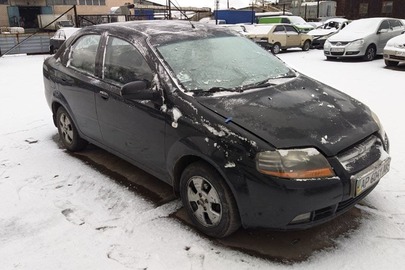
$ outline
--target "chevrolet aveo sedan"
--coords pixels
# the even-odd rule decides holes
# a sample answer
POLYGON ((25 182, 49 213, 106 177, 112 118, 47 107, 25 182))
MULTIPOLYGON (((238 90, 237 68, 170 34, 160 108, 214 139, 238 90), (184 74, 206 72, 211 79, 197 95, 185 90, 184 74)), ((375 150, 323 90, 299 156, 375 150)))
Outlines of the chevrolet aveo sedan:
POLYGON ((90 142, 132 163, 173 186, 174 192, 181 197, 184 206, 195 226, 205 234, 216 237, 227 236, 239 228, 305 229, 327 221, 348 210, 369 193, 389 169, 388 139, 376 115, 365 105, 347 95, 289 68, 273 55, 251 41, 229 30, 206 24, 168 21, 144 22, 137 21, 87 27, 76 32, 60 49, 56 54, 45 61, 43 67, 45 94, 62 142, 69 151, 80 151, 90 142))

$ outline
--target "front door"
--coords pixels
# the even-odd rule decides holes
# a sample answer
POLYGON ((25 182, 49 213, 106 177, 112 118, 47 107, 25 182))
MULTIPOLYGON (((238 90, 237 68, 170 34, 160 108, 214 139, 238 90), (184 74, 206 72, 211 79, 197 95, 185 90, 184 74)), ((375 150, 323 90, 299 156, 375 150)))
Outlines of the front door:
POLYGON ((299 34, 299 33, 294 26, 290 25, 285 25, 287 38, 287 47, 300 47, 301 45, 301 38, 299 34))

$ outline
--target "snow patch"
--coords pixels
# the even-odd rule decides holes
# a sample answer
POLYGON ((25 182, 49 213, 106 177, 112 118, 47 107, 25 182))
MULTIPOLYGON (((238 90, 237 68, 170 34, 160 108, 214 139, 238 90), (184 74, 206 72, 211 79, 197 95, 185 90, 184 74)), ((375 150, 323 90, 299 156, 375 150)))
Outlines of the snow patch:
POLYGON ((231 168, 236 167, 235 163, 233 162, 228 162, 223 166, 226 168, 231 168))

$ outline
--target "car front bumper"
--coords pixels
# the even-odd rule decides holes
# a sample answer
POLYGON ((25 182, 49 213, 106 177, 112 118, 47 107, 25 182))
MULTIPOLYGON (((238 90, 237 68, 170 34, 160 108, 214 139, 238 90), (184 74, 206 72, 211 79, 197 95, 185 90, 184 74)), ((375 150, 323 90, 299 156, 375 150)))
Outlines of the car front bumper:
POLYGON ((328 46, 324 46, 324 55, 328 57, 335 57, 339 58, 348 57, 361 57, 365 55, 366 50, 366 46, 351 46, 349 43, 348 45, 338 46, 334 45, 328 46))
POLYGON ((384 49, 383 55, 385 60, 400 62, 405 62, 405 48, 391 48, 389 49, 384 49))

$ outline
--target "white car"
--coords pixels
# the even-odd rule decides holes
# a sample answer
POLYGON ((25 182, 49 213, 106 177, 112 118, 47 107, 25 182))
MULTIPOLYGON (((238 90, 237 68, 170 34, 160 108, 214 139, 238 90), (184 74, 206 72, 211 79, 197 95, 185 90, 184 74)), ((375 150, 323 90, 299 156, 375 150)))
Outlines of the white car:
POLYGON ((324 54, 328 60, 333 59, 347 57, 363 57, 364 60, 370 61, 374 59, 377 54, 382 56, 384 47, 389 39, 399 35, 405 30, 405 26, 400 19, 388 18, 368 18, 353 21, 338 33, 327 39, 324 45, 324 54))
POLYGON ((328 38, 337 33, 349 24, 349 20, 342 18, 333 18, 325 21, 322 25, 315 29, 308 32, 308 34, 313 36, 312 47, 317 48, 323 48, 324 44, 327 39, 328 38))
POLYGON ((394 66, 398 65, 399 62, 405 62, 405 34, 402 34, 389 40, 384 48, 384 55, 383 53, 385 64, 388 66, 394 66))

